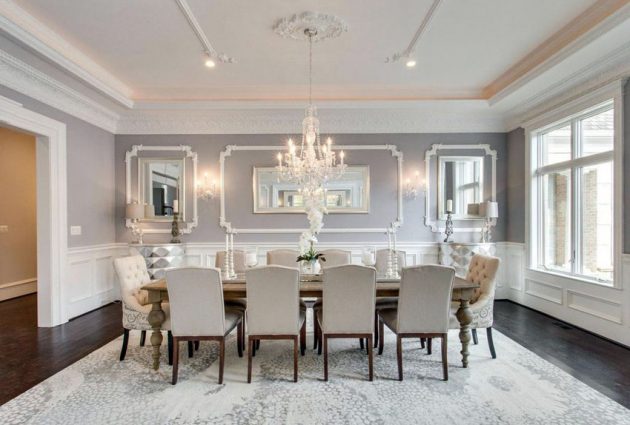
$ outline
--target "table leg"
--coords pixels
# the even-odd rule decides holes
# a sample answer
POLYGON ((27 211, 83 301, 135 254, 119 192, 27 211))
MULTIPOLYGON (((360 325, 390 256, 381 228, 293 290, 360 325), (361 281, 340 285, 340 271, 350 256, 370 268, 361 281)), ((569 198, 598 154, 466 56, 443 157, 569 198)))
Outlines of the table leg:
POLYGON ((152 359, 153 357, 153 369, 158 371, 160 362, 160 349, 163 339, 161 331, 162 324, 164 323, 166 316, 161 305, 161 300, 152 302, 152 309, 148 315, 148 319, 153 331, 150 340, 153 350, 152 359))
POLYGON ((460 299, 460 305, 456 313, 456 316, 460 324, 460 329, 459 336, 462 346, 461 354, 462 356, 462 364, 465 369, 468 365, 468 359, 469 353, 468 348, 471 338, 470 326, 473 316, 469 306, 469 300, 460 299))

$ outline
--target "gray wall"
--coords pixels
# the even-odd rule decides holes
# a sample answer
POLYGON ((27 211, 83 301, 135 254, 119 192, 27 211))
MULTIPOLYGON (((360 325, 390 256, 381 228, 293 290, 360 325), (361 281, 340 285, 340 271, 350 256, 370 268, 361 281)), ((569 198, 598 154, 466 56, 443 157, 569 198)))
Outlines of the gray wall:
POLYGON ((21 103, 28 109, 67 124, 67 167, 68 189, 68 225, 82 225, 82 236, 70 236, 68 230, 68 245, 72 247, 111 243, 115 242, 114 213, 114 135, 110 133, 0 85, 0 95, 21 103))
MULTIPOLYGON (((288 135, 117 135, 115 152, 116 170, 116 237, 119 242, 130 241, 131 234, 124 226, 125 184, 125 171, 124 154, 134 145, 189 145, 199 154, 199 175, 208 170, 218 178, 219 154, 228 144, 243 145, 277 145, 280 151, 288 135)), ((497 173, 497 197, 502 218, 507 210, 506 164, 507 152, 506 134, 501 133, 483 134, 381 134, 359 135, 345 134, 332 137, 337 145, 353 145, 395 144, 404 154, 404 177, 410 176, 414 170, 420 170, 424 177, 424 153, 433 143, 454 144, 469 144, 488 143, 498 152, 497 173)), ((287 214, 255 215, 251 213, 252 194, 251 165, 275 165, 275 152, 259 153, 256 157, 237 152, 226 161, 227 201, 226 216, 238 227, 307 227, 307 221, 304 215, 287 214)), ((350 150, 347 157, 350 164, 371 165, 371 213, 367 215, 332 214, 325 217, 325 227, 382 227, 395 216, 396 198, 396 185, 395 162, 389 153, 368 153, 350 150)), ((437 241, 444 237, 431 232, 424 224, 424 197, 420 196, 415 200, 404 200, 404 224, 399 234, 399 240, 410 242, 437 241)), ((219 200, 199 201, 199 227, 190 235, 185 235, 183 240, 191 242, 221 242, 225 236, 219 225, 219 200)), ((321 234, 320 241, 385 241, 385 235, 365 234, 321 234)), ((237 241, 295 241, 298 235, 238 235, 237 241)), ((502 241, 506 239, 506 219, 500 218, 494 233, 495 240, 502 241)), ((168 235, 145 235, 145 241, 165 241, 169 239, 168 235)), ((461 241, 471 236, 459 234, 461 241)))
POLYGON ((525 133, 523 128, 519 128, 507 133, 507 207, 506 240, 510 242, 525 243, 525 200, 526 196, 525 189, 525 133))
POLYGON ((624 217, 623 221, 624 225, 624 253, 630 253, 630 79, 626 83, 624 93, 624 117, 623 121, 624 129, 624 150, 623 154, 624 158, 623 166, 624 178, 624 217))

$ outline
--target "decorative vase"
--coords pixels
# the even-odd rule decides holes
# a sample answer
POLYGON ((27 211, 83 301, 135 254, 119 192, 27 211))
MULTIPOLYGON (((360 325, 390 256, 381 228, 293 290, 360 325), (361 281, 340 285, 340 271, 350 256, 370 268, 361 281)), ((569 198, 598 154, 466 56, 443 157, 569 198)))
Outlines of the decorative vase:
POLYGON ((302 272, 305 274, 317 274, 320 272, 321 268, 319 261, 315 260, 310 260, 312 261, 306 261, 302 262, 302 272))

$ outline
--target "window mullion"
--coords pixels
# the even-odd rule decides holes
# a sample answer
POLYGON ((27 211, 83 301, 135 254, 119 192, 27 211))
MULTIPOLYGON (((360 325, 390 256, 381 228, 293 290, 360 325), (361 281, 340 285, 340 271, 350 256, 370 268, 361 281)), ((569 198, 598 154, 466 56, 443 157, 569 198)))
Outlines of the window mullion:
MULTIPOLYGON (((572 232, 571 239, 572 261, 572 273, 579 274, 581 270, 581 229, 582 214, 581 201, 581 180, 579 174, 580 167, 572 167, 571 172, 572 180, 571 207, 572 232)), ((572 155, 572 160, 581 156, 581 137, 579 129, 579 121, 575 118, 571 123, 572 155)))

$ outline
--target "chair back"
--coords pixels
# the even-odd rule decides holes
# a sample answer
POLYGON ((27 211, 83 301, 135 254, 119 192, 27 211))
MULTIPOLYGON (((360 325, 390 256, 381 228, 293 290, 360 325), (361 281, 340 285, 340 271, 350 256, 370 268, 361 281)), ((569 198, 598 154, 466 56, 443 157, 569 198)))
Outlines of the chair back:
POLYGON ((297 335, 299 331, 299 303, 300 299, 299 286, 299 269, 280 266, 263 266, 246 271, 247 311, 247 328, 250 335, 297 335))
POLYGON ((222 284, 219 270, 210 268, 186 267, 166 271, 166 279, 169 296, 171 324, 171 331, 174 336, 223 336, 225 331, 225 316, 222 284))
POLYGON ((496 276, 500 262, 499 258, 475 254, 470 261, 466 279, 467 280, 479 285, 481 286, 475 289, 470 303, 473 304, 483 295, 492 299, 494 298, 496 283, 496 276))
POLYGON ((298 250, 284 249, 275 249, 267 252, 267 265, 275 265, 293 268, 298 268, 299 264, 296 260, 300 254, 298 250))
POLYGON ((433 265, 421 265, 402 269, 402 274, 398 306, 397 333, 447 333, 449 326, 451 296, 455 271, 452 267, 433 265))
POLYGON ((345 265, 325 269, 323 273, 323 321, 322 328, 325 333, 372 333, 374 324, 375 299, 376 289, 376 270, 372 267, 368 267, 357 265, 345 265))
POLYGON ((321 253, 324 255, 325 261, 320 260, 320 264, 322 269, 334 267, 351 264, 351 251, 336 249, 322 250, 321 253))
POLYGON ((134 306, 138 304, 134 296, 144 284, 149 283, 151 279, 148 273, 144 257, 137 255, 118 258, 114 259, 114 265, 120 286, 122 299, 125 304, 134 306))
MULTIPOLYGON (((233 256, 234 260, 234 269, 235 273, 243 273, 247 270, 246 261, 246 255, 245 251, 241 250, 234 250, 233 256)), ((226 251, 217 251, 215 258, 215 268, 223 270, 226 253, 226 251)))
MULTIPOLYGON (((387 266, 389 255, 389 249, 380 249, 376 251, 376 258, 375 267, 379 275, 384 275, 387 271, 387 266)), ((395 254, 398 258, 398 271, 401 272, 402 268, 406 266, 406 251, 396 250, 395 254)))

